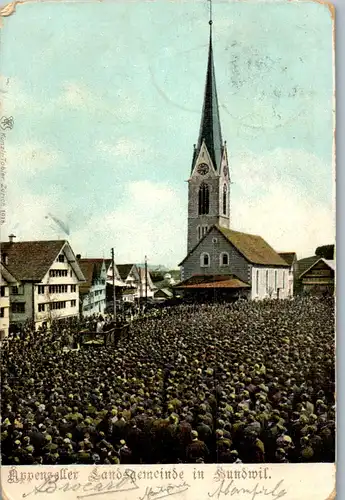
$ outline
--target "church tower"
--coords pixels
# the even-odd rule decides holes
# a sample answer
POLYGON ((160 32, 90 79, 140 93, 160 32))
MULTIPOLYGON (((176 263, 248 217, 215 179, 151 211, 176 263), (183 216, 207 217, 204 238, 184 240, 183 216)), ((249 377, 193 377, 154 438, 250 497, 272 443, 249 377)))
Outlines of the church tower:
POLYGON ((212 16, 209 22, 210 27, 209 48, 206 81, 202 114, 198 142, 194 147, 191 173, 188 183, 188 225, 187 252, 191 251, 212 225, 216 224, 229 229, 230 219, 230 202, 229 197, 230 183, 226 144, 222 139, 213 56, 212 37, 212 16))

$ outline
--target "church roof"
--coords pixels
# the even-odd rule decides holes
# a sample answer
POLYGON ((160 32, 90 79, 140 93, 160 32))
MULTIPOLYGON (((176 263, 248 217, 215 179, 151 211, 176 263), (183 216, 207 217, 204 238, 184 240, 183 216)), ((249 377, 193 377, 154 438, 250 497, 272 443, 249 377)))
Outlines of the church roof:
POLYGON ((296 253, 294 252, 279 252, 279 254, 291 267, 294 262, 296 258, 296 253))
POLYGON ((253 264, 266 265, 283 266, 287 267, 288 265, 286 261, 260 236, 232 230, 218 226, 216 226, 217 228, 225 237, 249 262, 253 264))
POLYGON ((261 265, 285 267, 288 267, 288 263, 283 259, 279 255, 263 238, 259 236, 232 230, 214 224, 203 237, 179 265, 182 265, 191 254, 204 240, 213 228, 216 228, 226 239, 230 243, 241 253, 246 260, 252 264, 261 265))
POLYGON ((197 149, 198 153, 204 140, 216 170, 220 168, 222 153, 222 138, 216 84, 213 55, 212 38, 212 30, 210 30, 209 49, 206 80, 203 108, 197 149))

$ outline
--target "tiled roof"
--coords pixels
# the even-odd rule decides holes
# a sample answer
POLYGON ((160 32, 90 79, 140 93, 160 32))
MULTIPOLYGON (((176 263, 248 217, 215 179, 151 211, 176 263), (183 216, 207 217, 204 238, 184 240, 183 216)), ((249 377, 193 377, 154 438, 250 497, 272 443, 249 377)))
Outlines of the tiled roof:
POLYGON ((0 262, 1 278, 3 278, 5 282, 10 283, 16 283, 17 281, 17 280, 13 275, 13 274, 9 272, 9 271, 4 264, 0 262))
POLYGON ((293 263, 296 258, 296 253, 294 252, 279 252, 279 256, 281 256, 289 265, 291 267, 293 263))
POLYGON ((287 266, 287 262, 279 256, 279 254, 260 236, 227 229, 216 225, 217 228, 234 247, 252 264, 282 266, 287 266))
POLYGON ((174 288, 181 289, 194 289, 217 288, 248 288, 251 286, 241 280, 234 275, 195 275, 190 278, 179 284, 174 288))
POLYGON ((13 243, 9 242, 1 243, 1 255, 7 254, 8 260, 7 269, 21 281, 41 281, 51 266, 66 243, 66 240, 53 240, 51 241, 26 241, 13 243))

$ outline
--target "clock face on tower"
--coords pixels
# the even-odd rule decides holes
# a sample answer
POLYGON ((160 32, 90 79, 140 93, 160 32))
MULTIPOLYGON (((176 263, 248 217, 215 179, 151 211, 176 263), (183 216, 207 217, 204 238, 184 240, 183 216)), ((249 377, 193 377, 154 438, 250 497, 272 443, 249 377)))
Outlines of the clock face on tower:
POLYGON ((209 166, 207 164, 203 163, 202 163, 198 166, 197 171, 200 175, 206 175, 209 171, 209 166))

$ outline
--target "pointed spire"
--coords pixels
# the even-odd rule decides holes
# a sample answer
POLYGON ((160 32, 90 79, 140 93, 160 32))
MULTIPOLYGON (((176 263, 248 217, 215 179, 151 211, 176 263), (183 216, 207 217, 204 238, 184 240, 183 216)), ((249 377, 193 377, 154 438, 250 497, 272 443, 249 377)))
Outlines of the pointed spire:
POLYGON ((216 84, 213 56, 212 37, 212 2, 210 2, 210 18, 209 23, 210 27, 209 48, 206 82, 205 88, 204 101, 197 149, 200 150, 203 140, 204 140, 215 167, 218 170, 220 166, 222 151, 222 139, 219 112, 216 84))

